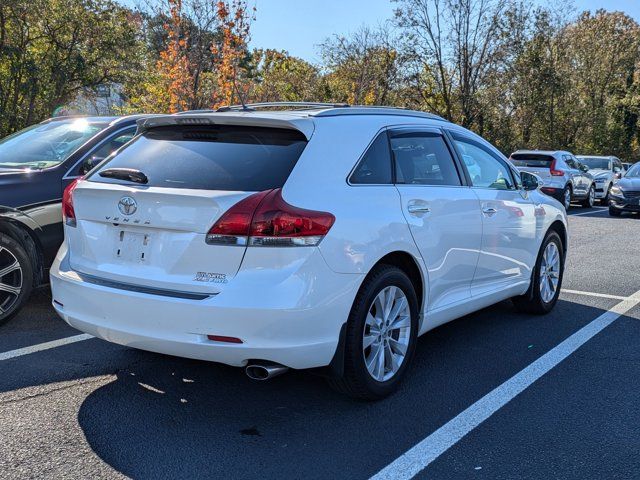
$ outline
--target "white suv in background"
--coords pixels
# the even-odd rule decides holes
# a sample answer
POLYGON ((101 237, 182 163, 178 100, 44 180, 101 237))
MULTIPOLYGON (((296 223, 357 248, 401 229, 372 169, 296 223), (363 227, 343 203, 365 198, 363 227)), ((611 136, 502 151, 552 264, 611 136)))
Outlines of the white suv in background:
POLYGON ((602 205, 609 205, 609 199, 611 188, 616 180, 621 179, 624 169, 621 160, 614 156, 591 156, 579 155, 577 157, 581 163, 589 168, 589 173, 594 177, 595 187, 595 193, 596 199, 600 200, 602 205))
POLYGON ((519 150, 511 154, 510 160, 520 172, 528 172, 539 176, 542 180, 541 191, 555 198, 563 204, 568 211, 572 202, 579 201, 584 208, 593 208, 596 196, 596 187, 593 176, 589 172, 589 168, 581 163, 572 153, 565 151, 519 150))
POLYGON ((269 110, 260 105, 213 112, 157 117, 139 123, 139 133, 133 141, 68 189, 64 195, 65 240, 51 272, 54 308, 70 325, 108 341, 152 351, 244 367, 251 378, 266 379, 292 368, 324 372, 336 388, 358 398, 377 399, 393 392, 409 366, 418 336, 448 321, 509 298, 523 311, 541 314, 552 310, 560 291, 567 244, 567 218, 561 204, 536 190, 539 180, 531 174, 519 174, 499 151, 475 134, 433 115, 400 109, 299 105, 285 111, 269 110))

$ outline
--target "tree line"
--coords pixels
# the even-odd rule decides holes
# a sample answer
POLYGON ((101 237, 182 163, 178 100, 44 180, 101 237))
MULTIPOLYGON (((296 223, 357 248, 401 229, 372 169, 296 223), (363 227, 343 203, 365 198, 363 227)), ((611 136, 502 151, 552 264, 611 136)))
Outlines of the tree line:
POLYGON ((260 16, 249 0, 151 0, 134 10, 112 0, 3 0, 0 4, 0 132, 2 136, 46 118, 81 92, 109 82, 121 84, 127 102, 121 113, 146 112, 173 112, 190 109, 207 109, 240 102, 287 101, 318 101, 370 105, 390 105, 433 112, 471 129, 493 142, 507 154, 518 148, 568 149, 578 153, 617 155, 631 161, 640 160, 640 24, 622 12, 574 12, 569 2, 537 6, 525 0, 394 0, 394 17, 375 27, 361 27, 349 33, 337 32, 318 46, 321 60, 317 65, 280 50, 250 48, 251 27, 260 16))

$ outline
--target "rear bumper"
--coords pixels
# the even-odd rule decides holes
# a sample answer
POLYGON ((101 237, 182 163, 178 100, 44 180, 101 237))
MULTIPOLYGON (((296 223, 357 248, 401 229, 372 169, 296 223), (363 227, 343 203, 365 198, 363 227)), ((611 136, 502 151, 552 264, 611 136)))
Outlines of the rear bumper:
POLYGON ((545 185, 540 188, 542 192, 554 198, 562 203, 564 202, 564 188, 551 187, 545 185))
POLYGON ((317 249, 310 253, 304 262, 287 266, 288 271, 269 276, 269 272, 241 268, 231 284, 221 293, 203 300, 176 298, 118 289, 83 281, 78 274, 69 268, 66 250, 64 244, 51 270, 51 283, 55 310, 68 324, 82 331, 111 342, 139 349, 183 357, 219 362, 233 366, 245 366, 249 360, 271 361, 296 369, 319 367, 330 364, 338 345, 341 326, 346 320, 363 276, 351 274, 336 274, 329 269, 317 249), (239 344, 210 341, 206 335, 214 335, 239 338, 243 343, 239 344))

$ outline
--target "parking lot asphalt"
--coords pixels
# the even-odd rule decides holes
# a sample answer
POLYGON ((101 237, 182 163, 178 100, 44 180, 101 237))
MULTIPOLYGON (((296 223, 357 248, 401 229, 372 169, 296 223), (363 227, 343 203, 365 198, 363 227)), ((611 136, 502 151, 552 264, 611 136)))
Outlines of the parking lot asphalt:
MULTIPOLYGON (((611 218, 604 208, 579 209, 570 210, 570 247, 561 299, 552 314, 541 317, 518 314, 507 301, 435 329, 420 339, 413 367, 398 394, 378 403, 355 402, 331 391, 321 378, 295 371, 265 383, 251 382, 239 369, 128 349, 93 338, 1 360, 2 354, 79 334, 54 315, 46 288, 36 293, 28 306, 14 320, 0 328, 0 477, 131 478, 368 478, 395 463, 402 455, 466 413, 490 394, 601 317, 613 321, 517 395, 449 445, 417 474, 418 478, 630 478, 640 478, 640 389, 637 382, 640 377, 640 305, 612 318, 606 312, 640 289, 640 260, 636 245, 640 232, 640 217, 611 218)), ((402 471, 392 470, 392 478, 403 478, 402 471)))

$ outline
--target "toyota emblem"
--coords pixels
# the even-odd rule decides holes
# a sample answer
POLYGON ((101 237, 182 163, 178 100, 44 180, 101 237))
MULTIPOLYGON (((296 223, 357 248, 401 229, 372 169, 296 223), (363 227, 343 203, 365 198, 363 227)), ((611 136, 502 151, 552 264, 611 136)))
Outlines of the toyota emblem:
POLYGON ((128 216, 134 214, 137 210, 137 202, 132 197, 126 196, 121 198, 118 204, 119 211, 124 215, 128 216))

